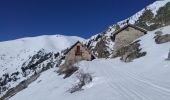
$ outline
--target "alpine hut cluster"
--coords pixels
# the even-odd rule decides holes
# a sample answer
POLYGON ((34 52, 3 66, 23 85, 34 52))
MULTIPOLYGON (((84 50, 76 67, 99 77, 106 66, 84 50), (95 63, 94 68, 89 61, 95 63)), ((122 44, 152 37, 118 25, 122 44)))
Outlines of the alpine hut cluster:
MULTIPOLYGON (((123 47, 129 44, 138 38, 148 33, 147 32, 145 29, 135 26, 135 25, 128 24, 126 25, 112 34, 115 44, 113 50, 114 48, 114 51, 118 50, 123 47)), ((94 59, 95 58, 88 48, 80 42, 79 41, 77 42, 72 46, 64 53, 65 57, 65 63, 60 66, 60 70, 62 70, 62 72, 66 70, 70 69, 70 67, 77 62, 82 61, 80 60, 85 60, 89 61, 94 59)))

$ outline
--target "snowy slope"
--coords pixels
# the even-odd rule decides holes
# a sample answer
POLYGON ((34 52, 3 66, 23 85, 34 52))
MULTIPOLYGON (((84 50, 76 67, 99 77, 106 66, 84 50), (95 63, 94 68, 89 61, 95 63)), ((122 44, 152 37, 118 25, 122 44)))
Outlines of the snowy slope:
MULTIPOLYGON (((101 40, 104 40, 105 41, 105 45, 104 47, 109 54, 111 54, 113 50, 114 42, 112 39, 112 34, 117 30, 117 26, 121 27, 120 28, 127 24, 127 20, 129 20, 129 23, 132 24, 136 24, 137 21, 139 21, 139 17, 143 15, 143 13, 147 10, 145 9, 150 10, 151 10, 155 17, 157 15, 157 11, 160 10, 158 9, 164 6, 168 3, 170 2, 170 0, 158 0, 153 3, 147 6, 138 12, 126 19, 113 24, 109 26, 106 30, 106 31, 100 33, 93 36, 89 39, 87 40, 86 44, 89 44, 90 49, 94 52, 94 55, 95 53, 97 57, 98 56, 98 52, 96 50, 96 44, 100 43, 101 40)), ((146 23, 148 26, 149 28, 149 25, 153 25, 155 23, 151 23, 147 22, 146 23)))
MULTIPOLYGON (((154 15, 154 17, 157 13, 157 12, 159 9, 160 8, 164 6, 169 2, 170 2, 170 0, 158 0, 149 5, 144 8, 138 12, 128 18, 117 23, 120 27, 124 27, 122 26, 126 25, 126 22, 128 19, 130 24, 135 24, 135 23, 144 12, 146 9, 151 10, 154 15)), ((107 32, 107 34, 109 34, 115 31, 115 24, 111 25, 113 26, 110 26, 107 32)))
POLYGON ((46 35, 48 36, 42 36, 25 38, 9 41, 4 42, 0 42, 0 49, 1 47, 0 54, 0 97, 5 94, 8 90, 14 87, 24 80, 29 78, 30 76, 34 74, 34 72, 31 68, 31 66, 34 66, 36 69, 36 71, 42 71, 43 66, 47 67, 52 65, 52 62, 55 62, 57 65, 58 58, 54 60, 52 55, 53 55, 56 53, 60 52, 64 49, 68 48, 72 45, 79 40, 80 41, 84 41, 84 39, 79 37, 73 36, 52 35, 50 36, 46 35), (24 71, 23 69, 24 67, 24 71))
POLYGON ((31 56, 38 52, 41 49, 45 49, 46 52, 58 52, 69 47, 77 41, 79 41, 77 40, 83 41, 84 39, 74 36, 67 36, 57 35, 54 35, 50 36, 43 36, 28 38, 26 38, 15 40, 3 42, 0 42, 0 49, 1 47, 0 54, 0 76, 5 73, 10 73, 14 72, 20 68, 23 63, 24 62, 31 56))
MULTIPOLYGON (((169 1, 170 3, 170 0, 158 0, 156 1, 145 8, 135 14, 128 18, 129 19, 129 23, 134 24, 136 20, 137 21, 138 20, 141 15, 142 15, 145 10, 146 9, 147 9, 151 10, 154 15, 156 15, 158 10, 160 9, 158 8, 165 6, 169 1)), ((124 22, 125 24, 127 19, 124 20, 117 23, 121 26, 122 25, 124 25, 124 22)))
MULTIPOLYGON (((167 56, 170 49, 170 42, 162 44, 156 44, 153 37, 155 36, 154 31, 153 31, 148 34, 140 38, 140 43, 143 51, 147 51, 147 55, 141 58, 137 59, 132 62, 128 63, 120 62, 119 58, 113 59, 97 59, 93 61, 84 61, 77 64, 80 68, 80 70, 84 70, 86 72, 90 72, 93 77, 93 81, 87 85, 82 88, 85 90, 71 94, 66 91, 77 81, 75 74, 69 78, 65 79, 55 73, 56 69, 51 69, 41 74, 41 76, 26 89, 15 95, 14 97, 10 98, 10 100, 56 100, 54 99, 61 100, 170 100, 170 61, 166 61, 167 56)), ((160 30, 167 34, 170 32, 170 26, 168 26, 157 30, 160 30)))

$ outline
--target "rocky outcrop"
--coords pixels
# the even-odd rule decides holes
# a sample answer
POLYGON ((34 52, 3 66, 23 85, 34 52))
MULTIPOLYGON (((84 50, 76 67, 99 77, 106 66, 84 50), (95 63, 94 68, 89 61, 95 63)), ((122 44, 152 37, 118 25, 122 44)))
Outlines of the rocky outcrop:
POLYGON ((8 90, 5 95, 0 98, 0 100, 7 100, 14 95, 19 92, 28 87, 28 85, 37 79, 37 78, 41 75, 37 74, 35 75, 34 75, 27 79, 18 84, 17 86, 8 90))
POLYGON ((26 88, 29 84, 38 78, 39 74, 45 71, 58 65, 60 60, 60 54, 58 53, 47 53, 43 50, 41 50, 36 53, 36 54, 31 57, 22 65, 21 70, 19 73, 18 71, 11 74, 7 73, 3 74, 4 75, 0 77, 0 96, 4 94, 5 94, 4 96, 0 98, 0 100, 4 100, 4 98, 7 98, 26 88), (17 81, 18 82, 17 86, 13 86, 11 85, 17 81), (23 81, 23 77, 25 77, 26 80, 23 81))
MULTIPOLYGON (((15 72, 11 74, 7 73, 3 74, 0 78, 0 95, 1 95, 7 91, 8 91, 9 88, 10 90, 10 85, 7 83, 14 83, 20 79, 20 77, 19 77, 21 73, 17 71, 18 72, 15 72)), ((1 99, 0 98, 0 100, 1 100, 1 99)))
POLYGON ((160 35, 162 34, 157 34, 155 37, 155 42, 158 44, 167 43, 165 42, 170 42, 170 34, 160 35))
MULTIPOLYGON (((46 67, 50 67, 48 66, 42 66, 41 63, 42 63, 50 59, 51 59, 54 54, 52 53, 46 53, 43 49, 39 51, 38 50, 37 54, 33 55, 32 57, 27 60, 29 61, 24 62, 24 63, 21 68, 22 72, 24 77, 26 77, 31 71, 36 73, 39 71, 36 71, 40 69, 40 71, 44 69, 50 69, 46 67)), ((51 61, 50 63, 52 63, 51 61)))
POLYGON ((113 56, 114 57, 122 57, 120 59, 125 62, 129 62, 137 58, 139 58, 146 55, 146 52, 141 52, 142 48, 141 50, 140 45, 139 41, 140 41, 141 40, 136 41, 128 45, 123 47, 116 51, 114 51, 113 56))

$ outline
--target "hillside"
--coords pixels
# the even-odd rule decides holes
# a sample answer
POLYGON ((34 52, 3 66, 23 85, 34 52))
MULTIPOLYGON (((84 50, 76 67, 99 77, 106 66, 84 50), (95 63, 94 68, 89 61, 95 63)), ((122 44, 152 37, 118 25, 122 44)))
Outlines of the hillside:
POLYGON ((169 78, 170 74, 170 62, 166 60, 170 47, 170 42, 162 44, 156 44, 154 39, 156 31, 161 31, 165 34, 169 34, 170 26, 168 26, 163 28, 155 30, 150 32, 146 35, 140 38, 139 38, 142 50, 147 52, 147 55, 138 59, 134 60, 133 62, 127 63, 120 61, 119 58, 113 59, 97 59, 93 61, 83 61, 75 65, 80 68, 79 71, 87 72, 91 74, 93 78, 92 82, 84 86, 82 91, 76 92, 72 94, 66 91, 79 81, 76 76, 76 73, 69 78, 63 80, 62 76, 58 76, 56 72, 56 68, 51 69, 41 74, 41 76, 27 88, 10 99, 11 100, 45 100, 49 99, 51 100, 55 99, 66 100, 170 100, 170 82, 169 78))
POLYGON ((31 37, 8 41, 0 42, 0 100, 52 100, 56 99, 63 100, 170 100, 170 82, 169 78, 170 74, 170 61, 166 59, 170 57, 170 43, 165 40, 166 37, 170 40, 170 19, 170 0, 159 0, 150 5, 128 18, 112 25, 104 31, 93 36, 87 40, 80 37, 74 36, 52 35, 47 35, 35 37, 31 37), (126 49, 124 55, 116 56, 118 58, 113 58, 113 49, 115 42, 113 38, 113 33, 128 23, 138 26, 148 30, 147 34, 134 41, 125 47, 136 46, 137 50, 130 50, 136 52, 127 52, 132 54, 132 59, 126 53, 126 49), (93 54, 95 55, 96 59, 92 61, 82 61, 72 66, 79 69, 74 73, 71 73, 70 77, 63 79, 63 75, 59 75, 58 68, 65 60, 65 51, 69 50, 70 47, 78 41, 83 42, 93 54), (83 78, 83 84, 81 88, 77 87, 82 81, 81 74, 83 78), (75 88, 79 90, 72 92, 75 88))
POLYGON ((110 57, 111 53, 112 54, 114 43, 113 37, 112 37, 115 31, 116 31, 127 24, 127 20, 128 22, 128 23, 141 27, 149 31, 151 31, 165 26, 170 25, 169 19, 170 17, 170 9, 169 11, 170 5, 170 0, 158 0, 153 3, 147 6, 140 11, 136 13, 130 17, 122 21, 115 23, 112 25, 111 25, 104 31, 91 37, 86 43, 89 48, 90 49, 92 50, 94 54, 100 58, 103 58, 110 57))
POLYGON ((1 47, 0 54, 0 86, 1 84, 2 88, 0 88, 0 96, 6 92, 9 89, 15 86, 22 81, 26 79, 34 73, 35 72, 30 72, 29 69, 32 70, 32 65, 37 66, 45 63, 45 66, 47 62, 53 62, 51 61, 47 61, 51 58, 55 61, 57 60, 53 59, 53 55, 58 53, 65 49, 70 47, 72 45, 79 40, 80 41, 84 41, 84 39, 79 37, 73 36, 51 35, 53 36, 46 36, 32 37, 15 40, 3 42, 0 42, 0 49, 1 47), (24 78, 23 75, 23 71, 25 71, 27 72, 24 78))

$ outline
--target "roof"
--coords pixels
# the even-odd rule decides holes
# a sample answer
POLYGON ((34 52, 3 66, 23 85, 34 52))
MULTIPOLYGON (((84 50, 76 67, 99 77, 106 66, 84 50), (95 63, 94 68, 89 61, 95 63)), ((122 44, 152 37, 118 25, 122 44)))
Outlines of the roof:
POLYGON ((64 54, 65 56, 72 48, 73 50, 73 46, 74 48, 79 42, 91 55, 95 58, 96 58, 88 49, 88 48, 79 41, 78 41, 67 50, 66 51, 64 54))
POLYGON ((118 30, 114 33, 113 32, 113 37, 114 37, 119 33, 129 27, 131 27, 141 31, 142 32, 144 32, 144 34, 147 34, 147 30, 146 30, 142 28, 131 24, 128 24, 118 30))
POLYGON ((66 54, 74 47, 79 43, 82 44, 80 43, 82 42, 78 41, 74 44, 67 50, 66 51, 64 54, 66 54))

